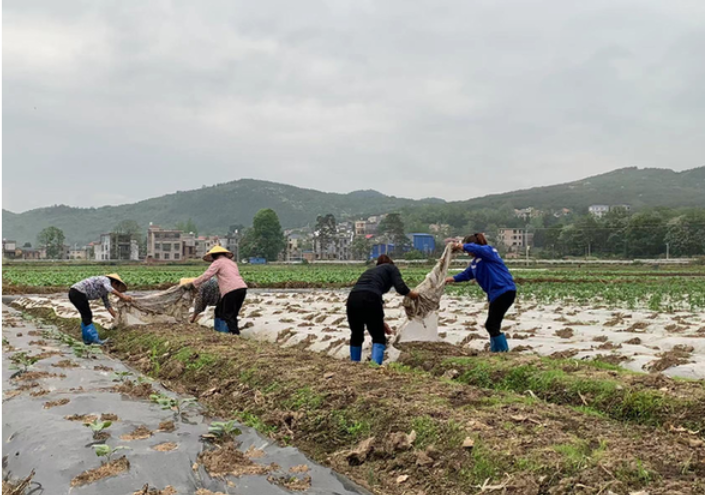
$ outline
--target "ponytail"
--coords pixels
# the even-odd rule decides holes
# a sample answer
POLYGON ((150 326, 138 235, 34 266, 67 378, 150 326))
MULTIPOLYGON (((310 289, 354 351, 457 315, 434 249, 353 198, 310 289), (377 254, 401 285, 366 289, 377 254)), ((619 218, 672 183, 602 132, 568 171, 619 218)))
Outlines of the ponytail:
POLYGON ((377 262, 377 266, 384 264, 394 264, 393 260, 387 255, 383 254, 378 257, 377 262))
POLYGON ((466 236, 463 240, 463 244, 473 243, 475 244, 482 245, 486 245, 488 244, 484 234, 482 233, 477 233, 470 235, 466 236))

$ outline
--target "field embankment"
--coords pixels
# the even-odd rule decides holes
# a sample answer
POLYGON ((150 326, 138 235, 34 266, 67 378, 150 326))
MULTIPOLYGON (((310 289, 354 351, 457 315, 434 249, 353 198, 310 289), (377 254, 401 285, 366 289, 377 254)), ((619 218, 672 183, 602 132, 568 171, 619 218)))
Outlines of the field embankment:
MULTIPOLYGON (((555 371, 568 363, 546 361, 546 370, 537 363, 516 362, 525 356, 509 356, 497 359, 444 346, 418 346, 405 349, 401 363, 380 368, 333 359, 326 355, 223 335, 189 324, 123 329, 111 332, 110 352, 177 391, 195 395, 217 415, 238 418, 281 442, 292 444, 377 493, 436 493, 453 494, 478 493, 482 490, 511 494, 604 494, 609 490, 620 495, 646 489, 650 495, 675 493, 696 494, 705 491, 705 444, 700 433, 691 430, 696 424, 680 407, 669 410, 644 405, 634 410, 650 412, 651 418, 616 414, 608 403, 594 401, 599 391, 576 387, 589 405, 575 405, 575 396, 558 397, 575 380, 610 380, 615 384, 612 398, 616 401, 618 387, 628 392, 649 391, 649 398, 660 393, 667 399, 688 395, 693 407, 702 407, 702 385, 669 380, 666 392, 660 380, 634 380, 630 374, 586 367, 554 374, 565 381, 532 380, 528 371, 510 380, 511 370, 531 365, 539 371, 555 371), (486 361, 489 378, 476 379, 475 367, 486 361)), ((78 326, 74 320, 53 319, 63 329, 76 335, 78 326)))

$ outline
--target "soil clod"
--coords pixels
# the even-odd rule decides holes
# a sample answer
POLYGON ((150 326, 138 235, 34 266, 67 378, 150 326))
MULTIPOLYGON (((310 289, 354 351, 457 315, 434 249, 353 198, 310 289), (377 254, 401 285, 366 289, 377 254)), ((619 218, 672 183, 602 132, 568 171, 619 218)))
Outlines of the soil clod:
POLYGON ((133 493, 133 495, 176 495, 177 491, 173 487, 169 485, 162 490, 156 489, 158 488, 151 487, 147 484, 140 490, 133 493))
POLYGON ((140 440, 148 438, 152 436, 152 431, 148 429, 145 425, 141 425, 136 428, 132 432, 127 434, 121 435, 121 440, 127 441, 140 440))
POLYGON ((178 448, 178 444, 177 444, 173 442, 167 442, 159 444, 158 444, 152 447, 153 450, 162 452, 175 450, 178 448))
POLYGON ((267 480, 271 483, 280 486, 282 486, 291 491, 304 491, 308 490, 311 486, 311 478, 308 474, 305 477, 299 478, 295 476, 270 476, 267 480))
POLYGON ((167 432, 171 432, 175 431, 175 424, 173 420, 166 420, 159 423, 158 431, 167 432))
POLYGON ((273 467, 256 464, 246 457, 245 454, 238 450, 233 442, 231 442, 213 450, 203 452, 198 456, 198 460, 211 476, 220 477, 227 475, 232 475, 238 477, 245 475, 262 475, 271 472, 273 467))
POLYGON ((72 479, 71 486, 74 487, 89 484, 108 477, 115 476, 121 473, 129 470, 130 464, 126 457, 122 457, 108 462, 99 467, 84 472, 72 479))
POLYGON ((44 403, 44 408, 47 409, 64 405, 68 404, 70 401, 70 399, 66 398, 55 401, 51 401, 44 403))
POLYGON ((657 355, 660 358, 647 364, 644 368, 652 372, 661 372, 672 367, 690 363, 690 356, 694 349, 692 346, 675 345, 670 351, 666 351, 657 355))

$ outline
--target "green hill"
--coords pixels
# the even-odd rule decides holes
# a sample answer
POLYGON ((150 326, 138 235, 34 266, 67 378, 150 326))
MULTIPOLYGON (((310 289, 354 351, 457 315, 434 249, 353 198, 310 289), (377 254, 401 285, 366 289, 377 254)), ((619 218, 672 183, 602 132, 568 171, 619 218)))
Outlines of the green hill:
POLYGON ((487 196, 458 202, 446 203, 436 198, 430 198, 419 201, 388 196, 373 190, 356 191, 346 194, 328 193, 258 180, 244 179, 191 191, 179 192, 131 204, 96 208, 74 208, 62 205, 37 209, 18 214, 3 210, 3 237, 23 242, 35 242, 38 231, 53 224, 63 230, 69 243, 87 243, 125 219, 136 220, 145 230, 149 222, 168 227, 192 218, 201 233, 224 234, 232 224, 249 225, 255 213, 262 208, 273 208, 278 214, 284 228, 300 227, 315 222, 316 215, 333 213, 339 221, 402 209, 407 211, 423 205, 436 212, 502 207, 510 204, 514 208, 534 207, 541 209, 569 208, 577 212, 585 212, 590 204, 630 204, 635 209, 658 206, 677 207, 705 207, 705 166, 681 172, 664 169, 647 169, 627 168, 569 183, 487 196))
POLYGON ((77 208, 61 205, 36 209, 19 214, 3 210, 3 237, 14 240, 35 242, 38 233, 47 226, 56 226, 64 231, 68 243, 83 244, 97 239, 101 233, 109 232, 120 221, 128 219, 137 221, 145 230, 150 222, 165 227, 172 227, 178 222, 193 219, 200 233, 225 234, 229 226, 236 224, 250 225, 254 214, 261 208, 271 208, 276 211, 284 228, 293 228, 315 223, 316 215, 332 213, 340 220, 350 219, 377 214, 417 204, 438 203, 437 199, 416 201, 409 199, 386 196, 376 191, 357 191, 346 194, 328 193, 265 181, 244 179, 194 190, 179 192, 131 204, 96 208, 77 208))
POLYGON ((471 199, 459 203, 470 208, 497 208, 510 203, 514 208, 534 207, 540 209, 552 209, 569 208, 579 213, 584 213, 591 204, 629 204, 635 209, 658 206, 673 207, 705 207, 705 166, 677 173, 668 169, 639 169, 634 167, 620 169, 611 172, 564 184, 529 189, 471 199))

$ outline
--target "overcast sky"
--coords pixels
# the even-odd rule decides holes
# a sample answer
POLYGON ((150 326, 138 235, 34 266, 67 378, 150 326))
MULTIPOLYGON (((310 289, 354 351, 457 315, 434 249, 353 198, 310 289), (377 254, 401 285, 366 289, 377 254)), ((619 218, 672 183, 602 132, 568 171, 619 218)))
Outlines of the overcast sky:
POLYGON ((459 199, 572 180, 626 166, 684 169, 705 165, 705 0, 625 0, 299 1, 9 0, 3 1, 3 207, 17 212, 58 203, 80 206, 119 204, 241 178, 263 179, 328 191, 343 192, 372 188, 398 197, 459 199))

